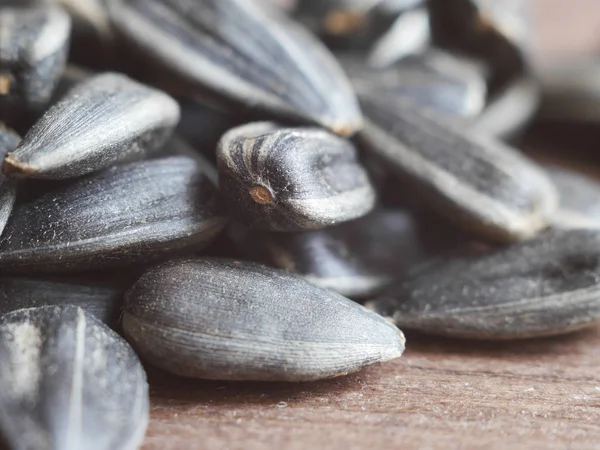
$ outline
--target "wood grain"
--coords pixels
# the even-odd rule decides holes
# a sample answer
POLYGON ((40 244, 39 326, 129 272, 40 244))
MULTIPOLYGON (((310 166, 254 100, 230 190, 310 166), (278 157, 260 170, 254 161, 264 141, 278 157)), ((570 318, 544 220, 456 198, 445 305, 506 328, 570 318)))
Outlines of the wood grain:
MULTIPOLYGON (((330 449, 335 450, 381 449, 589 449, 600 448, 600 326, 566 337, 499 344, 451 340, 408 334, 407 351, 400 360, 367 369, 345 378, 306 384, 268 384, 201 382, 172 377, 155 371, 151 372, 152 417, 144 450, 330 449)), ((594 54, 600 46, 600 5, 597 0, 538 0, 534 2, 538 27, 537 60, 542 61, 594 54)))

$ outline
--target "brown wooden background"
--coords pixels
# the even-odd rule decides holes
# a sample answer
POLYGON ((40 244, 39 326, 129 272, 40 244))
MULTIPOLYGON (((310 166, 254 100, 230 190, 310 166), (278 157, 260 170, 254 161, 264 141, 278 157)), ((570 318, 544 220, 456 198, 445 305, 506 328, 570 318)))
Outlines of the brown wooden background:
MULTIPOLYGON (((589 449, 600 448, 600 331, 600 327, 566 337, 504 344, 478 343, 435 339, 409 334, 407 351, 401 359, 342 379, 309 384, 244 384, 190 381, 152 373, 152 418, 143 449, 149 450, 226 449, 333 449, 338 450, 371 449, 589 449)), ((538 61, 600 52, 600 0, 536 0, 538 61)))

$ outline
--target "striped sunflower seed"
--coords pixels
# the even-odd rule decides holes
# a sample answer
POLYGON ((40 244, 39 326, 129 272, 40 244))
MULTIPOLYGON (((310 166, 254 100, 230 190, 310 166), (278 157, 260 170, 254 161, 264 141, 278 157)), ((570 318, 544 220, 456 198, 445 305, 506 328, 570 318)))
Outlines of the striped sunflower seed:
POLYGON ((224 226, 227 219, 220 214, 216 189, 208 177, 192 159, 180 156, 127 164, 80 179, 62 188, 16 208, 0 241, 0 267, 6 271, 47 271, 80 270, 114 266, 160 258, 189 249, 196 250, 207 244, 224 226))
POLYGON ((373 295, 403 275, 410 266, 422 260, 425 256, 425 252, 420 242, 416 223, 409 213, 399 210, 379 209, 363 218, 340 225, 321 230, 293 233, 269 233, 251 232, 240 226, 232 227, 230 234, 235 242, 250 258, 280 269, 297 274, 313 284, 353 298, 362 298, 373 295))
POLYGON ((246 125, 233 129, 223 136, 217 151, 220 189, 230 206, 230 212, 245 224, 253 227, 276 231, 296 231, 321 228, 357 218, 367 214, 375 205, 376 195, 367 174, 358 161, 356 151, 351 143, 323 130, 315 128, 282 128, 271 122, 261 122, 246 125))
POLYGON ((11 449, 49 449, 132 450, 138 448, 144 436, 149 417, 148 387, 144 371, 136 355, 122 338, 79 308, 72 306, 48 306, 17 311, 0 317, 0 357, 4 363, 0 366, 0 430, 4 439, 11 449))
POLYGON ((294 276, 262 266, 230 260, 196 259, 166 263, 147 272, 128 292, 123 315, 123 331, 141 356, 159 367, 176 374, 190 377, 229 380, 305 381, 341 376, 359 370, 365 366, 399 357, 404 349, 404 337, 398 329, 382 318, 338 294, 322 289, 294 276))
POLYGON ((392 100, 373 90, 362 94, 363 108, 368 118, 365 128, 360 137, 369 151, 386 161, 400 178, 413 184, 430 202, 430 206, 466 230, 491 239, 507 242, 525 239, 533 236, 547 225, 547 217, 557 206, 557 193, 543 170, 516 151, 500 143, 471 134, 446 124, 420 109, 407 103, 400 109, 397 99, 392 100))
POLYGON ((0 9, 0 29, 2 29, 2 38, 0 42, 0 106, 12 109, 16 107, 36 108, 45 105, 50 99, 54 88, 66 63, 71 27, 70 18, 66 12, 57 6, 43 5, 28 8, 6 7, 0 9))
POLYGON ((335 60, 317 40, 275 8, 256 0, 107 0, 111 16, 120 33, 136 48, 136 54, 141 52, 154 61, 158 61, 181 86, 189 86, 187 97, 192 92, 201 96, 209 95, 236 108, 242 106, 271 117, 284 118, 319 124, 341 135, 351 135, 361 127, 362 119, 358 104, 350 85, 335 60))
MULTIPOLYGON (((412 58, 408 63, 399 63, 385 70, 366 70, 362 68, 355 70, 350 69, 349 76, 358 93, 376 90, 390 99, 397 98, 409 101, 449 118, 456 117, 470 117, 478 115, 484 108, 486 100, 487 88, 485 80, 480 71, 472 65, 465 65, 461 67, 462 63, 457 60, 452 63, 448 62, 449 69, 440 70, 430 67, 428 62, 416 63, 416 58, 412 58)), ((403 108, 403 104, 399 103, 397 108, 403 108)))
MULTIPOLYGON (((14 206, 16 198, 16 186, 13 181, 0 174, 0 235, 1 235, 7 223, 14 206)), ((21 139, 15 132, 7 128, 0 121, 0 158, 2 158, 15 149, 19 144, 21 139)))
POLYGON ((59 306, 68 304, 78 306, 102 322, 111 325, 118 319, 125 290, 117 285, 110 285, 106 283, 90 282, 77 278, 67 279, 3 277, 0 280, 0 315, 22 309, 44 306, 59 306))
POLYGON ((180 112, 177 102, 166 94, 138 83, 120 74, 106 73, 91 78, 77 85, 60 101, 48 110, 26 135, 18 148, 6 156, 2 169, 8 176, 59 179, 79 176, 108 167, 119 161, 136 159, 160 147, 170 136, 179 121, 180 112))
POLYGON ((435 334, 480 339, 511 339, 563 334, 592 325, 600 319, 600 231, 594 230, 557 231, 495 252, 466 259, 442 261, 424 266, 416 271, 402 284, 394 288, 369 306, 387 315, 392 314, 395 323, 399 326, 435 334))
POLYGON ((545 169, 559 193, 559 206, 557 211, 550 216, 550 223, 552 227, 562 229, 585 228, 597 229, 600 228, 600 183, 581 174, 567 169, 551 166, 546 166, 545 169))

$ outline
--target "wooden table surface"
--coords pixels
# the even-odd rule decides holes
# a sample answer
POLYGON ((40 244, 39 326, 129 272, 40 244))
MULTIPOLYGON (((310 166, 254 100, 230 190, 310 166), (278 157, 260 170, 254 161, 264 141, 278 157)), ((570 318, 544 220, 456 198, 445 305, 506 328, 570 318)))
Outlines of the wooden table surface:
MULTIPOLYGON (((532 449, 600 449, 600 331, 599 327, 565 337, 499 344, 449 340, 409 334, 406 354, 399 360, 373 367, 345 378, 306 384, 268 384, 205 382, 181 379, 150 372, 152 406, 151 417, 144 450, 232 449, 329 449, 342 450, 365 449, 489 449, 523 448, 532 449)), ((538 60, 591 53, 600 47, 600 3, 596 0, 536 0, 535 5, 539 36, 537 42, 538 60)))

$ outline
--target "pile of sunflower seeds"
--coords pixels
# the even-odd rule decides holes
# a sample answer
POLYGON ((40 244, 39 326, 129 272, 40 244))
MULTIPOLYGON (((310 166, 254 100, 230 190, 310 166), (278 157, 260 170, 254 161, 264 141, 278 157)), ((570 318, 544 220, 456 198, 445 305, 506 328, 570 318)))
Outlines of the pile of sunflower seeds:
POLYGON ((307 381, 340 376, 401 356, 406 339, 396 326, 428 333, 476 339, 514 339, 561 334, 592 325, 600 319, 600 184, 573 171, 538 164, 511 145, 542 104, 540 117, 583 122, 599 122, 595 66, 549 70, 538 76, 529 65, 530 23, 526 0, 88 0, 0 0, 0 148, 3 160, 0 193, 0 431, 8 449, 132 449, 140 446, 148 421, 149 397, 143 362, 180 376, 224 380, 307 381))

